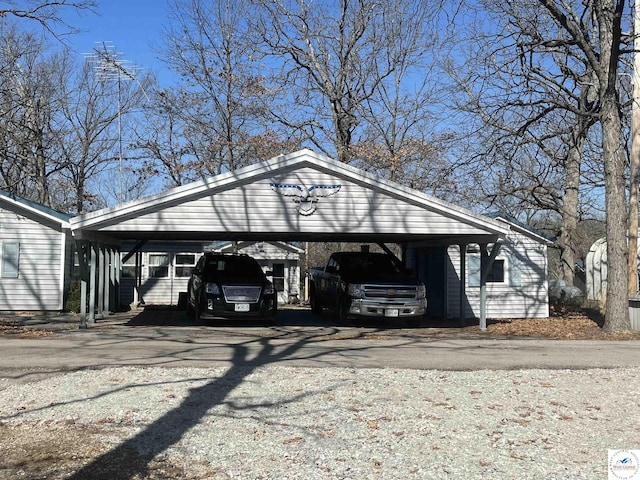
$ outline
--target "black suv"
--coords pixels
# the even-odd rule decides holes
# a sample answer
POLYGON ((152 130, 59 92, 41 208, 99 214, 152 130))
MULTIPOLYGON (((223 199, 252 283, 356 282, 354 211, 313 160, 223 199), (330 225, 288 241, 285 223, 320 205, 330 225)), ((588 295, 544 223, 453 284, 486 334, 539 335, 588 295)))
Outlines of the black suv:
POLYGON ((257 316, 273 320, 277 311, 277 294, 272 282, 267 279, 268 271, 266 275, 255 259, 247 255, 237 255, 213 253, 205 253, 199 260, 192 273, 188 286, 187 314, 191 317, 195 317, 196 321, 212 318, 247 317, 257 316))

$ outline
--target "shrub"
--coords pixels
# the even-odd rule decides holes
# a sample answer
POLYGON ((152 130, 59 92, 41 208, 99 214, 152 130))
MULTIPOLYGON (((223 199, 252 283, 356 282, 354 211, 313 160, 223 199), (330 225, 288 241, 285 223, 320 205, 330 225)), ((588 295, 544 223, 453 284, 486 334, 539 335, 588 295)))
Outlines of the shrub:
POLYGON ((65 311, 76 313, 80 313, 81 281, 73 281, 70 285, 66 293, 65 298, 64 307, 65 311))

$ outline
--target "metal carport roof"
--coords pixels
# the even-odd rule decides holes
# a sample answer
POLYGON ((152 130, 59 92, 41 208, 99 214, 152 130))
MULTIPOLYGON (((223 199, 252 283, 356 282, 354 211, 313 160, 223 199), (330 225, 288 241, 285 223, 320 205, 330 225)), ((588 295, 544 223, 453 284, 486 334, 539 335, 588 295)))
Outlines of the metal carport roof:
POLYGON ((283 155, 230 172, 191 183, 156 195, 70 218, 71 228, 76 238, 117 243, 123 240, 163 240, 167 241, 196 240, 333 241, 414 243, 433 244, 490 243, 504 237, 510 229, 505 224, 393 182, 378 178, 368 173, 308 150, 302 150, 291 154, 283 155))

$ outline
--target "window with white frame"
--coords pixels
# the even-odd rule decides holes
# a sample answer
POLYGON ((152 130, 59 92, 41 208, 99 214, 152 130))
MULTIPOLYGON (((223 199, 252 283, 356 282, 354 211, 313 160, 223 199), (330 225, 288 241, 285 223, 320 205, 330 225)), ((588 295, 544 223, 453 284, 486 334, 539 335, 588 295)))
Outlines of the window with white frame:
POLYGON ((181 278, 190 277, 193 269, 196 264, 196 254, 193 253, 189 254, 181 253, 175 255, 175 278, 181 278))
MULTIPOLYGON (((516 256, 504 253, 497 256, 494 261, 492 266, 487 275, 486 283, 503 284, 513 287, 517 287, 521 286, 521 264, 516 256)), ((481 260, 479 249, 472 247, 468 249, 467 265, 468 271, 468 286, 473 287, 480 286, 481 280, 481 273, 489 257, 485 257, 481 260)))
POLYGON ((169 255, 166 253, 148 253, 149 273, 149 278, 164 278, 169 276, 169 255))
POLYGON ((1 253, 2 255, 0 267, 0 276, 3 278, 18 278, 19 274, 19 262, 20 246, 19 242, 3 242, 1 253))
MULTIPOLYGON (((132 254, 125 262, 121 262, 121 278, 135 278, 135 260, 136 254, 132 254)), ((124 252, 121 256, 121 260, 128 254, 124 252)))

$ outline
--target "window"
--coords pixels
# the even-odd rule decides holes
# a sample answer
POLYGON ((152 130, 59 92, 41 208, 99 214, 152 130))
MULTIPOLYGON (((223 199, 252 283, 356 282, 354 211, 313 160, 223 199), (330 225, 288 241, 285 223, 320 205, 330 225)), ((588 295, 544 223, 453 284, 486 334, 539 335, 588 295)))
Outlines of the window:
MULTIPOLYGON (((492 270, 488 272, 487 283, 497 283, 508 284, 509 287, 523 287, 523 278, 524 265, 526 265, 526 258, 517 250, 510 248, 502 248, 500 253, 494 261, 492 270)), ((468 286, 472 287, 476 287, 480 286, 480 251, 478 247, 470 244, 467 248, 467 254, 468 286)), ((488 261, 488 257, 482 260, 484 262, 488 261)))
MULTIPOLYGON (((122 263, 121 268, 121 278, 135 278, 135 259, 136 255, 135 254, 122 263)), ((122 257, 123 258, 127 255, 123 253, 122 257)))
POLYGON ((273 282, 275 289, 279 292, 283 292, 285 284, 284 282, 285 272, 285 267, 284 263, 274 263, 272 268, 273 282))
POLYGON ((74 249, 73 250, 72 261, 71 270, 72 270, 71 274, 73 279, 79 279, 81 275, 80 261, 80 257, 78 251, 74 249))
POLYGON ((168 254, 151 254, 151 252, 148 256, 149 268, 149 278, 164 278, 169 276, 169 258, 168 254))
MULTIPOLYGON (((471 287, 475 287, 480 286, 481 274, 480 261, 481 263, 480 255, 473 253, 468 256, 468 285, 471 287)), ((504 258, 495 258, 492 269, 490 270, 486 279, 487 283, 505 283, 506 275, 506 263, 504 258)))
POLYGON ((178 278, 190 277, 196 262, 196 254, 176 254, 175 261, 175 277, 178 278))
POLYGON ((7 242, 2 244, 2 263, 0 267, 1 278, 18 278, 19 270, 19 243, 11 243, 7 242))
POLYGON ((487 278, 487 282, 502 283, 505 281, 505 273, 504 269, 505 263, 504 259, 495 259, 492 268, 489 272, 487 278))

